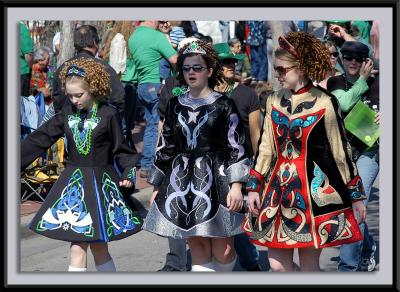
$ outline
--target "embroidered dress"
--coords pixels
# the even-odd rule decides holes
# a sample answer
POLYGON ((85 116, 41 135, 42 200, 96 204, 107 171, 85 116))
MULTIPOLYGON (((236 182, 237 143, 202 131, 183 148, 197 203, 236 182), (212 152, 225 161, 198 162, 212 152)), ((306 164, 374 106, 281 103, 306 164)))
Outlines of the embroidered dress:
POLYGON ((55 239, 73 242, 100 241, 104 242, 122 239, 141 230, 142 218, 130 208, 119 187, 119 180, 128 179, 134 183, 136 179, 135 164, 137 160, 137 152, 129 147, 122 133, 119 113, 116 109, 104 103, 100 103, 97 112, 88 113, 86 118, 77 115, 77 110, 68 102, 61 111, 21 142, 21 166, 24 168, 65 134, 68 142, 68 158, 66 162, 66 167, 48 194, 43 204, 31 222, 29 228, 39 234, 55 239), (117 173, 114 167, 114 157, 124 170, 121 177, 117 173))
POLYGON ((157 150, 154 165, 149 174, 148 182, 159 187, 159 191, 145 219, 142 229, 164 236, 175 238, 186 238, 194 236, 217 237, 228 237, 242 232, 241 225, 244 218, 244 212, 229 212, 226 201, 230 182, 247 182, 248 162, 244 147, 245 139, 245 134, 235 106, 231 99, 213 91, 207 98, 189 98, 189 92, 173 98, 169 101, 162 133, 157 150))
POLYGON ((267 101, 266 114, 261 141, 254 169, 251 169, 247 189, 261 194, 261 209, 259 215, 254 217, 248 212, 243 227, 255 244, 274 248, 300 248, 313 246, 319 248, 334 246, 361 240, 362 236, 352 211, 352 201, 365 199, 361 181, 351 157, 351 151, 344 134, 342 121, 338 113, 338 105, 336 99, 327 95, 311 85, 295 94, 288 90, 283 90, 267 101))

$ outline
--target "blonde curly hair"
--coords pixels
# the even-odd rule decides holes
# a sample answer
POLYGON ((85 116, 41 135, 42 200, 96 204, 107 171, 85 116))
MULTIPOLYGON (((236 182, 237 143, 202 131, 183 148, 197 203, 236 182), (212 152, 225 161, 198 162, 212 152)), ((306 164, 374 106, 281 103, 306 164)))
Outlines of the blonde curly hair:
POLYGON ((290 32, 285 35, 286 40, 293 46, 298 56, 298 59, 286 50, 284 48, 278 47, 275 52, 275 57, 289 61, 295 65, 297 65, 300 70, 304 72, 314 81, 321 82, 325 77, 327 72, 331 71, 330 54, 329 49, 318 39, 310 33, 302 32, 290 32))
POLYGON ((84 58, 79 58, 77 59, 71 60, 64 63, 59 75, 62 83, 62 88, 65 94, 66 88, 66 83, 72 81, 79 80, 83 81, 91 95, 95 98, 101 101, 107 101, 111 93, 110 82, 110 75, 105 69, 104 65, 92 59, 84 58), (85 76, 83 77, 74 74, 74 75, 67 76, 67 73, 71 66, 75 66, 81 68, 85 72, 85 76))

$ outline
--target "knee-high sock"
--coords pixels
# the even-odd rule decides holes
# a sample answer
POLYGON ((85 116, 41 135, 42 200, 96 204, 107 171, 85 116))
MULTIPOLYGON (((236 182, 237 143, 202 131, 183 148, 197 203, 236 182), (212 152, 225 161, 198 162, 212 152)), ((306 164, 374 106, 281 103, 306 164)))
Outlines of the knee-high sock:
POLYGON ((215 272, 215 268, 214 267, 213 262, 208 262, 208 263, 200 265, 192 265, 192 272, 215 272))
POLYGON ((87 270, 87 268, 84 268, 74 267, 70 265, 68 269, 68 272, 86 272, 87 270))
POLYGON ((96 270, 100 272, 116 272, 116 268, 113 259, 110 259, 109 261, 105 263, 100 265, 96 265, 96 270))
POLYGON ((215 271, 220 272, 227 272, 232 271, 236 263, 237 256, 235 254, 235 258, 230 263, 224 264, 218 262, 214 257, 212 261, 214 265, 215 269, 215 271))

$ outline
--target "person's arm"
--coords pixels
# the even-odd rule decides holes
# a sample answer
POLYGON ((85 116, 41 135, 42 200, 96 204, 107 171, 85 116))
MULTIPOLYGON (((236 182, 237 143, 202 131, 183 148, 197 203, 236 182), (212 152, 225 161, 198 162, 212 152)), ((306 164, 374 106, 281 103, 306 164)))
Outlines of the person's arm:
POLYGON ((356 39, 352 36, 346 32, 344 28, 338 25, 332 24, 331 24, 329 28, 329 33, 336 36, 337 37, 344 39, 344 41, 356 41, 356 39))
POLYGON ((38 157, 47 151, 57 140, 63 136, 64 132, 64 115, 60 112, 54 116, 48 121, 41 126, 36 130, 27 136, 27 138, 21 141, 21 170, 25 169, 29 165, 38 157))
POLYGON ((176 70, 177 59, 178 55, 176 54, 168 58, 169 63, 170 63, 174 70, 176 70))
POLYGON ((359 224, 365 220, 365 207, 362 202, 366 198, 361 178, 358 173, 356 165, 352 157, 351 148, 346 138, 343 120, 341 119, 339 106, 335 98, 327 98, 325 115, 324 116, 324 121, 326 132, 332 155, 334 159, 343 181, 347 188, 347 193, 353 204, 353 208, 354 214, 359 224), (357 213, 361 216, 358 219, 357 213))
POLYGON ((344 112, 348 112, 360 99, 363 93, 367 91, 368 90, 368 86, 366 80, 362 77, 360 77, 348 91, 346 91, 342 89, 337 89, 330 92, 337 98, 340 105, 341 110, 344 112))
POLYGON ((30 68, 32 67, 33 63, 33 57, 31 53, 28 53, 24 55, 24 57, 30 68))
MULTIPOLYGON (((115 109, 114 112, 110 119, 108 127, 108 131, 110 134, 110 138, 112 142, 112 152, 115 159, 122 168, 123 172, 121 176, 121 181, 129 180, 133 185, 136 183, 136 168, 135 166, 138 160, 138 154, 136 149, 133 144, 130 147, 123 134, 121 126, 121 118, 120 113, 115 109)), ((130 185, 126 185, 124 186, 130 187, 130 185)))
POLYGON ((249 114, 249 128, 251 139, 251 143, 253 151, 253 153, 256 153, 259 139, 260 137, 260 133, 261 129, 260 124, 260 109, 254 111, 249 114))

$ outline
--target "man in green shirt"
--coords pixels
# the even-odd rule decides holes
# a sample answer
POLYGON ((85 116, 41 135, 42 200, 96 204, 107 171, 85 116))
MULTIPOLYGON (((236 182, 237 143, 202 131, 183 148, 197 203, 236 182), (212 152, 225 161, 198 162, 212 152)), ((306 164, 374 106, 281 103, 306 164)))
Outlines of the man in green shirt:
POLYGON ((29 86, 31 75, 32 60, 33 48, 33 42, 28 28, 24 22, 20 20, 19 24, 20 36, 20 65, 21 87, 21 96, 29 96, 29 86))
POLYGON ((161 59, 166 58, 174 68, 177 60, 177 53, 164 35, 164 34, 157 30, 160 21, 142 21, 130 38, 128 42, 128 47, 133 57, 133 60, 136 68, 138 81, 138 98, 145 108, 146 127, 143 140, 144 144, 142 153, 141 166, 141 177, 147 177, 149 170, 153 163, 158 134, 158 128, 159 116, 157 111, 159 98, 158 95, 161 85, 159 65, 161 59))

